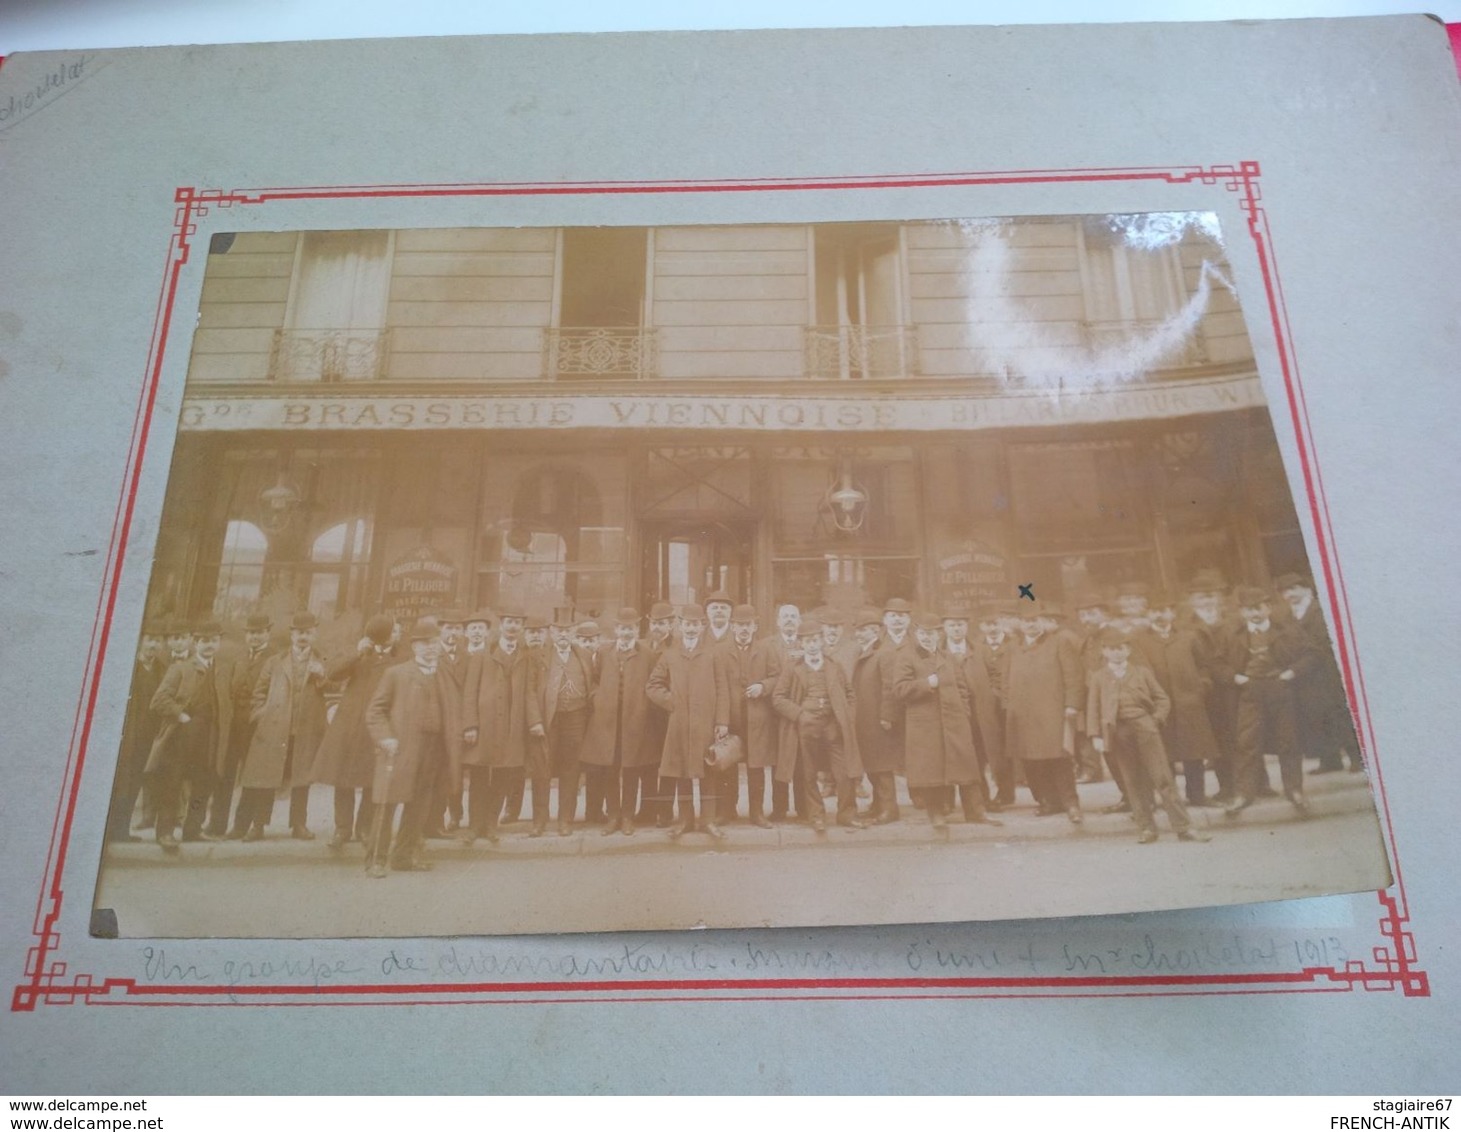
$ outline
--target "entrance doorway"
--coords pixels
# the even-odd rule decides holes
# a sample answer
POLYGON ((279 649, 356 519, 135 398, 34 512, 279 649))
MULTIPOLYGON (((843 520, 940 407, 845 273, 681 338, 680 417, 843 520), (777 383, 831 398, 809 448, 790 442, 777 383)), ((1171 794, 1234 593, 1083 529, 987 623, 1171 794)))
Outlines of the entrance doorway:
POLYGON ((643 528, 642 608, 645 612, 658 600, 676 605, 703 604, 709 595, 721 589, 729 593, 735 603, 753 602, 754 524, 688 520, 648 524, 643 528))

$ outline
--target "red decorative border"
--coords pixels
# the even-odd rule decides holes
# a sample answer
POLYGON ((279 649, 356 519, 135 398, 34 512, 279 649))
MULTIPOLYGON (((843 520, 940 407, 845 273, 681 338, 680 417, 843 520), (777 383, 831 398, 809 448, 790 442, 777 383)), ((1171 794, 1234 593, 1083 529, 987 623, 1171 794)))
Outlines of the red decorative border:
POLYGON ((168 249, 142 389, 137 407, 53 829, 22 982, 13 990, 12 1011, 33 1011, 38 1004, 137 1005, 318 1005, 323 1003, 558 1002, 801 999, 1229 994, 1399 989, 1406 996, 1429 996, 1429 982, 1417 959, 1393 824, 1380 768, 1342 571, 1333 550, 1331 524, 1266 212, 1262 207, 1257 161, 1234 165, 998 171, 931 175, 689 181, 267 187, 236 191, 177 189, 175 227, 168 249), (215 209, 283 201, 461 197, 776 192, 1048 184, 1142 183, 1217 185, 1237 194, 1256 251, 1331 608, 1339 661, 1367 762, 1375 779, 1397 880, 1396 895, 1379 891, 1381 944, 1372 949, 1373 969, 1361 961, 1289 972, 1215 975, 713 980, 238 986, 178 986, 73 973, 59 956, 62 879, 119 585, 181 272, 188 263, 199 220, 215 209))

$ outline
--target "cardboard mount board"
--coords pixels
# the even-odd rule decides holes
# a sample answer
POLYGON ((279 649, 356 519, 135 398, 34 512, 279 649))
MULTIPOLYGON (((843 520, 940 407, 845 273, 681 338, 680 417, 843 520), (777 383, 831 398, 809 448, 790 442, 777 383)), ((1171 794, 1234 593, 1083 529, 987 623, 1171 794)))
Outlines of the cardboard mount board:
MULTIPOLYGON (((42 1019, 107 1005, 578 1002, 673 999, 879 998, 1396 992, 1401 1000, 1439 998, 1420 923, 1434 906, 1439 931, 1454 920, 1454 896, 1440 880, 1448 835, 1428 833, 1444 799, 1429 787, 1423 752, 1451 680, 1414 607, 1394 608, 1392 565, 1441 578, 1447 547, 1419 536, 1416 517, 1439 515, 1448 480, 1410 475, 1441 443, 1423 406, 1445 407, 1447 279, 1457 250, 1447 222, 1456 161, 1457 98, 1440 29, 1418 19, 1284 25, 736 34, 302 45, 11 57, 0 72, 4 178, 6 262, 33 265, 5 305, 5 415, 28 425, 6 456, 10 524, 28 538, 7 548, 5 691, 15 790, 35 803, 16 812, 7 893, 35 919, 4 945, 16 973, 12 1011, 42 1019), (1219 217, 1262 384, 1368 760, 1396 885, 1375 894, 1286 904, 1035 922, 562 938, 366 940, 105 939, 92 935, 91 903, 134 642, 141 623, 178 420, 225 405, 185 392, 207 244, 216 233, 384 229, 805 224, 1208 211, 1219 217), (898 78, 867 99, 856 77, 879 62, 898 78), (1384 396, 1376 372, 1403 373, 1407 397, 1384 396), (804 81, 784 83, 793 59, 820 61, 804 81)), ((1454 625, 1453 598, 1436 592, 1431 610, 1454 625)))

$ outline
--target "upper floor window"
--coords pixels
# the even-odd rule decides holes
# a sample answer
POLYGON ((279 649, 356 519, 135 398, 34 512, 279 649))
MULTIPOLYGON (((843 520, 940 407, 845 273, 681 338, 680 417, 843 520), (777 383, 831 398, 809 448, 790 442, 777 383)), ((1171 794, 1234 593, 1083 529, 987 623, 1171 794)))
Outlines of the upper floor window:
POLYGON ((894 377, 916 372, 916 341, 905 316, 904 278, 898 226, 890 224, 835 224, 816 227, 814 249, 815 324, 809 328, 807 343, 807 376, 854 379, 894 377))
POLYGON ((563 228, 561 238, 556 317, 545 335, 544 372, 549 380, 605 377, 632 378, 654 376, 656 367, 654 331, 646 326, 649 232, 645 228, 563 228))
POLYGON ((270 370, 272 380, 328 382, 377 379, 385 372, 387 341, 385 330, 390 284, 393 234, 386 230, 304 232, 299 239, 284 328, 276 333, 270 370))

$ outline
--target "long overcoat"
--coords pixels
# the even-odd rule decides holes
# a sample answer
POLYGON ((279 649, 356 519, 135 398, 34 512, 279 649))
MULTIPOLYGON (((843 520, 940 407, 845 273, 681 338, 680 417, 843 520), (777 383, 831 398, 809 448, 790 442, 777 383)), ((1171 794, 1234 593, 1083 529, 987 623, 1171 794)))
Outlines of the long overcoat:
POLYGON ((881 725, 888 713, 884 705, 883 667, 886 662, 878 644, 866 653, 860 653, 853 662, 851 681, 853 708, 853 730, 857 737, 859 753, 867 774, 902 773, 904 768, 902 748, 881 725))
POLYGON ((713 651, 717 690, 716 725, 724 727, 748 744, 748 709, 751 703, 745 699, 745 689, 750 682, 751 661, 760 642, 753 641, 743 648, 732 642, 721 642, 713 651))
POLYGON ((993 768, 1003 765, 1005 753, 1005 691, 1009 659, 1011 651, 1009 644, 1004 644, 996 650, 984 640, 970 642, 969 650, 972 658, 965 669, 971 691, 976 735, 985 758, 993 768))
POLYGON ((466 748, 463 739, 466 692, 466 684, 470 674, 472 659, 483 654, 472 654, 463 642, 450 659, 444 651, 437 667, 445 675, 442 684, 446 725, 444 738, 447 760, 446 765, 450 783, 459 785, 466 748))
POLYGON ((1353 754, 1357 749, 1353 721, 1331 638, 1318 601, 1312 599, 1305 614, 1294 621, 1308 641, 1314 662, 1294 681, 1301 746, 1307 755, 1333 759, 1339 746, 1346 746, 1353 754))
POLYGON ((253 691, 251 719, 255 729, 240 774, 240 785, 250 788, 276 789, 282 786, 296 787, 308 785, 317 750, 326 728, 326 703, 323 693, 324 677, 308 672, 309 661, 318 661, 323 669, 323 658, 313 650, 302 660, 297 661, 291 649, 270 657, 263 665, 253 691), (291 735, 295 737, 287 782, 284 773, 291 735))
POLYGON ((647 684, 658 657, 637 641, 633 649, 621 654, 615 646, 605 650, 598 657, 598 677, 593 696, 591 713, 580 753, 580 761, 587 765, 613 767, 617 748, 620 767, 641 767, 656 764, 662 755, 662 735, 658 748, 653 744, 648 724, 651 714, 656 711, 646 695, 647 684))
MULTIPOLYGON (((797 660, 786 667, 779 677, 772 697, 775 710, 786 722, 775 777, 778 782, 794 781, 799 750, 797 723, 803 710, 802 705, 806 697, 808 669, 804 660, 797 660)), ((864 770, 859 750, 850 683, 845 670, 835 661, 825 657, 823 667, 827 677, 828 702, 833 718, 842 732, 841 759, 828 768, 836 778, 860 779, 864 770)))
POLYGON ((764 692, 758 698, 746 701, 746 730, 743 737, 746 745, 746 763, 749 768, 773 768, 778 766, 785 737, 784 721, 777 714, 772 702, 775 685, 782 671, 792 660, 791 646, 779 635, 773 634, 754 643, 745 674, 746 686, 761 684, 764 692))
MULTIPOLYGON (((1078 652, 1058 635, 1046 633, 1032 643, 1018 641, 1011 651, 1007 675, 1005 744, 1009 754, 1024 761, 1041 761, 1068 757, 1066 711, 1072 708, 1077 714, 1085 707, 1086 674, 1078 652)), ((1070 717, 1072 733, 1075 725, 1074 717, 1070 717)))
POLYGON ((895 691, 896 672, 900 658, 904 654, 917 648, 911 631, 906 634, 901 642, 896 642, 889 636, 884 636, 877 649, 878 664, 882 685, 880 700, 881 719, 891 724, 891 728, 887 733, 888 745, 901 765, 905 757, 905 706, 898 698, 895 691))
POLYGON ((1173 761, 1216 761, 1219 756, 1218 746, 1208 715, 1208 699, 1211 692, 1211 662, 1203 638, 1192 630, 1175 628, 1165 639, 1149 627, 1136 635, 1133 662, 1143 662, 1172 701, 1172 708, 1162 729, 1168 756, 1173 761))
POLYGON ((976 782, 980 777, 978 754, 973 735, 971 716, 971 696, 961 662, 943 652, 929 652, 917 647, 900 652, 894 671, 894 693, 904 707, 906 779, 910 790, 976 782), (929 687, 928 676, 937 675, 937 688, 929 687))
POLYGON ((478 731, 476 743, 463 748, 462 762, 466 765, 500 768, 525 767, 529 727, 542 723, 541 709, 534 691, 533 657, 527 647, 520 643, 510 656, 498 644, 471 658, 464 690, 461 723, 462 729, 478 731))
POLYGON ((433 729, 440 732, 445 720, 444 684, 451 678, 440 668, 428 676, 412 659, 387 668, 380 678, 366 708, 365 721, 372 743, 378 748, 385 740, 396 739, 399 745, 394 758, 388 760, 382 752, 375 763, 371 799, 376 804, 408 803, 414 799, 418 779, 431 753, 427 738, 433 729), (432 718, 433 699, 438 705, 436 719, 432 718))
POLYGON ((714 739, 716 707, 716 685, 714 669, 714 651, 702 641, 692 653, 681 644, 670 648, 661 655, 646 685, 647 698, 668 714, 659 775, 668 778, 700 778, 704 774, 705 756, 714 739))
POLYGON ((191 768, 214 774, 222 774, 233 720, 236 669, 213 663, 205 668, 202 661, 194 656, 170 664, 150 702, 150 710, 159 722, 145 766, 145 771, 151 773, 165 766, 185 725, 179 722, 179 716, 189 713, 189 705, 195 703, 205 681, 212 681, 214 701, 214 716, 217 740, 212 752, 212 766, 191 768))
POLYGON ((380 652, 373 648, 365 653, 354 652, 338 659, 327 668, 327 681, 348 681, 318 749, 311 777, 314 782, 345 788, 362 788, 370 785, 375 765, 375 744, 370 736, 366 721, 366 712, 383 673, 401 659, 388 652, 380 652))

